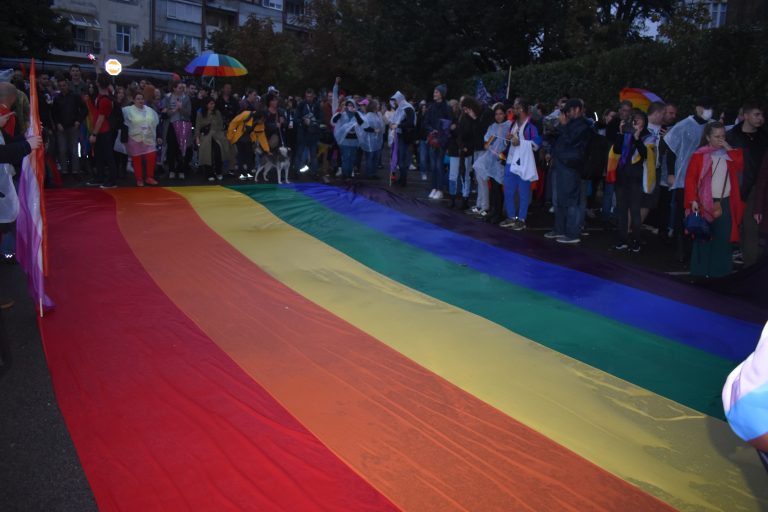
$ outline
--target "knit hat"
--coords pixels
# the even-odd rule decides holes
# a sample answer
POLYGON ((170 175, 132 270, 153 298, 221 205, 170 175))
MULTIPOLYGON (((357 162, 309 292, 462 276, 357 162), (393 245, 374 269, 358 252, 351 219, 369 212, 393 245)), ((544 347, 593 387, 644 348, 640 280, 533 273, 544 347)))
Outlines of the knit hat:
POLYGON ((441 95, 441 96, 444 100, 447 94, 447 85, 443 84, 440 84, 435 87, 435 90, 439 91, 441 95))

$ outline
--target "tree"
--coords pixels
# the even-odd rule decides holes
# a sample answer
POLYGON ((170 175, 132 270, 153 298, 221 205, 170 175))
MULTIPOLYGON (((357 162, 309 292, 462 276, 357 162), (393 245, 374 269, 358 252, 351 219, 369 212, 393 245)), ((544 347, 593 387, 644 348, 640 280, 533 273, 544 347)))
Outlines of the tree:
POLYGON ((664 18, 657 18, 661 23, 659 27, 659 35, 662 37, 672 41, 682 38, 694 36, 702 30, 702 27, 707 25, 711 20, 709 9, 705 4, 701 3, 695 4, 685 4, 680 6, 670 15, 664 18))
POLYGON ((131 55, 136 59, 131 67, 137 68, 154 69, 183 74, 185 66, 196 56, 196 52, 188 43, 178 46, 175 41, 170 43, 160 40, 146 40, 140 45, 135 45, 131 51, 131 55))
POLYGON ((271 20, 265 20, 250 16, 243 26, 228 28, 214 32, 210 38, 210 45, 213 51, 237 58, 248 69, 248 76, 226 80, 235 84, 250 85, 262 92, 270 85, 298 92, 297 88, 305 86, 307 77, 300 63, 300 41, 292 34, 275 32, 271 20))
POLYGON ((2 4, 3 10, 3 15, 0 19, 0 55, 15 57, 34 57, 42 59, 47 57, 51 49, 56 48, 63 50, 70 50, 74 48, 73 34, 71 25, 51 9, 54 0, 4 0, 2 4))

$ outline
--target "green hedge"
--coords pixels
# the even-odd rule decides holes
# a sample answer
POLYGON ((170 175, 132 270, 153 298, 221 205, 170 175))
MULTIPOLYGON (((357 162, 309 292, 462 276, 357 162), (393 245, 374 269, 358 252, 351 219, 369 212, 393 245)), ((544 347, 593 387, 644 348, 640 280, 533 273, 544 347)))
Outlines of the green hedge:
MULTIPOLYGON (((651 90, 667 101, 678 104, 681 116, 691 112, 695 98, 706 94, 716 99, 718 112, 724 110, 732 117, 744 101, 748 99, 764 102, 768 99, 768 31, 764 28, 755 30, 724 28, 707 30, 671 43, 648 41, 598 54, 592 54, 554 63, 531 65, 512 70, 510 93, 512 97, 521 95, 548 105, 564 93, 584 99, 590 111, 600 111, 605 108, 617 106, 619 91, 624 87, 637 87, 651 90)), ((507 73, 494 73, 482 77, 488 89, 494 91, 507 80, 507 73)), ((474 90, 474 82, 466 84, 467 90, 474 90)))

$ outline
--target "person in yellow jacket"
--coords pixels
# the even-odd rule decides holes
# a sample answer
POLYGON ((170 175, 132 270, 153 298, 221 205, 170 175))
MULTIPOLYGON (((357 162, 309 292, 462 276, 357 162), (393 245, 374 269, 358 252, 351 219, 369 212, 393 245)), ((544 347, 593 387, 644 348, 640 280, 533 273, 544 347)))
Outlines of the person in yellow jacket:
POLYGON ((238 170, 242 173, 240 176, 242 180, 253 179, 253 170, 255 166, 254 144, 258 142, 264 153, 269 153, 269 145, 265 133, 265 116, 263 111, 255 111, 245 110, 232 119, 228 127, 227 134, 227 138, 231 144, 235 145, 237 149, 237 164, 238 170))

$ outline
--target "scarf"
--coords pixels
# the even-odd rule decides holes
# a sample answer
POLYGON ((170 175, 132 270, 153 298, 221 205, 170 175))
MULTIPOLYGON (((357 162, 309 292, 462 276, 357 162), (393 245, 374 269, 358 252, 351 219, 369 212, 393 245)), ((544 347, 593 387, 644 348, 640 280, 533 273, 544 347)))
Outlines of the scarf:
MULTIPOLYGON (((716 153, 723 156, 727 160, 731 159, 724 150, 707 145, 697 149, 693 154, 702 154, 703 161, 698 183, 697 194, 700 210, 703 217, 709 222, 715 221, 712 215, 714 204, 712 194, 712 181, 713 175, 712 170, 712 154, 716 153)), ((731 179, 727 174, 726 180, 731 179)))
POLYGON ((623 136, 622 150, 618 166, 620 168, 624 167, 627 163, 629 159, 630 153, 632 146, 632 142, 631 142, 633 134, 629 133, 625 133, 623 136))

